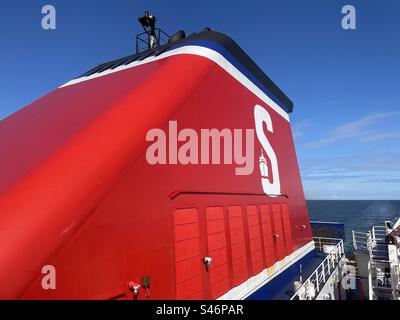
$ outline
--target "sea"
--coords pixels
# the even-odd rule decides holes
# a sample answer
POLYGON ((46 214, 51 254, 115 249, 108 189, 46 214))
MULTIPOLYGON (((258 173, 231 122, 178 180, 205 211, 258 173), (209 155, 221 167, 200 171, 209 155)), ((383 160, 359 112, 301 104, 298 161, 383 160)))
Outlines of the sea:
POLYGON ((400 200, 314 200, 308 200, 307 204, 309 215, 311 221, 336 222, 345 224, 345 230, 346 236, 345 243, 346 251, 352 251, 352 230, 366 232, 376 225, 383 225, 386 220, 397 220, 400 216, 400 200))

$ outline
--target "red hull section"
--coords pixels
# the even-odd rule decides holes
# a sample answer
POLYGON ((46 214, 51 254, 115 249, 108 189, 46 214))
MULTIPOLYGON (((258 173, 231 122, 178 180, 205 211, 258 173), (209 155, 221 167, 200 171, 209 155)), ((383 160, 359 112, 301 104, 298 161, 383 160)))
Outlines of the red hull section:
POLYGON ((4 120, 0 124, 0 283, 0 299, 90 299, 133 298, 126 285, 129 280, 140 282, 143 275, 151 278, 150 297, 142 288, 137 299, 215 299, 309 243, 312 239, 291 131, 290 123, 214 61, 194 54, 181 54, 60 88, 4 120), (250 176, 235 175, 236 164, 204 165, 150 165, 146 159, 146 135, 152 128, 161 128, 168 133, 168 121, 177 121, 178 129, 191 128, 199 132, 203 128, 255 129, 254 110, 255 105, 261 105, 270 115, 273 125, 273 133, 264 131, 278 158, 281 196, 267 196, 263 191, 258 163, 262 146, 255 137, 254 170, 250 176), (56 272, 56 290, 43 290, 41 268, 46 265, 54 265, 56 272), (212 266, 207 270, 201 259, 207 256, 213 257, 212 266))

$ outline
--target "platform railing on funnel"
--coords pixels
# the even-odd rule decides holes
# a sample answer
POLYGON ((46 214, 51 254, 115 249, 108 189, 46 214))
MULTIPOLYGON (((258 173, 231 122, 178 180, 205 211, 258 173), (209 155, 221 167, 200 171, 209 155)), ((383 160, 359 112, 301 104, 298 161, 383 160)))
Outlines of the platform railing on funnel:
POLYGON ((330 277, 337 267, 344 256, 344 244, 342 239, 316 237, 314 240, 316 250, 321 251, 329 251, 329 252, 323 261, 305 281, 300 286, 290 300, 314 300, 322 289, 330 277))
POLYGON ((158 28, 157 27, 154 31, 154 35, 152 36, 150 32, 144 32, 136 36, 136 53, 138 53, 157 48, 163 45, 168 43, 170 36, 162 30, 158 28))

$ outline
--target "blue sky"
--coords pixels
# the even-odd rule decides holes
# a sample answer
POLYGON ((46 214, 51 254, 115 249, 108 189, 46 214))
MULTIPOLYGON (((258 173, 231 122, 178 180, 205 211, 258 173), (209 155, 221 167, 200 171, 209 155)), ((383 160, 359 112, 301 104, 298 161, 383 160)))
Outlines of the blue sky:
POLYGON ((307 199, 400 199, 400 102, 400 2, 396 0, 341 0, 225 1, 164 1, 102 0, 98 1, 56 0, 41 1, 31 0, 2 0, 0 14, 0 67, 0 119, 8 115, 99 63, 130 54, 134 50, 135 34, 141 31, 136 19, 147 8, 159 17, 159 25, 171 34, 182 28, 189 34, 208 26, 232 36, 239 44, 288 95, 296 104, 291 118, 304 187, 307 199), (47 4, 55 5, 57 12, 57 30, 46 31, 41 28, 41 8, 47 4), (344 31, 341 27, 341 8, 347 4, 354 5, 357 11, 357 29, 344 31))

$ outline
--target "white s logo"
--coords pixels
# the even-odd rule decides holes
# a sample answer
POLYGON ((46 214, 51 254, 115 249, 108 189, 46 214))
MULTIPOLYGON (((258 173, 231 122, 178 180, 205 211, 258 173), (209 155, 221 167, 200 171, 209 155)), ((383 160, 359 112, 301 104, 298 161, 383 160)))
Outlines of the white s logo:
POLYGON ((260 163, 260 168, 262 177, 261 180, 264 193, 270 196, 278 196, 281 194, 281 190, 279 172, 278 164, 276 155, 267 138, 264 132, 263 125, 265 122, 266 127, 269 132, 273 133, 273 127, 271 118, 267 110, 257 104, 254 109, 254 113, 255 121, 256 132, 258 139, 266 153, 267 157, 270 161, 272 170, 272 184, 268 176, 268 168, 266 160, 263 155, 263 152, 261 152, 260 163))

